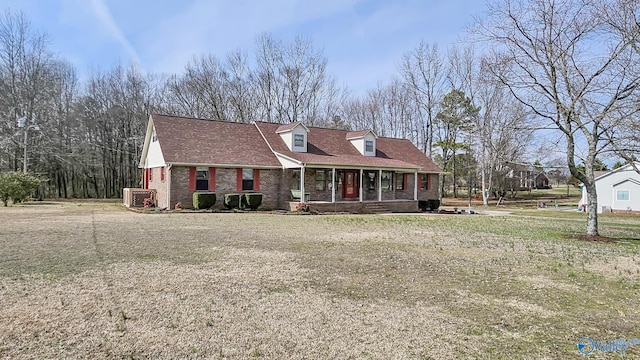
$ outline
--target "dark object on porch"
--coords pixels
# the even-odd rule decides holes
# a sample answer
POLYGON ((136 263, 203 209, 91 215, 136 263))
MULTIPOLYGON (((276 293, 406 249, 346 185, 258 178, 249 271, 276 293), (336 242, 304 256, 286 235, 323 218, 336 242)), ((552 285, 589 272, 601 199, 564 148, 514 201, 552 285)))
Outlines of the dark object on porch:
POLYGON ((457 212, 453 210, 449 210, 441 209, 437 212, 440 214, 456 214, 457 212))
MULTIPOLYGON (((299 190, 293 190, 292 188, 291 193, 292 200, 297 201, 295 200, 300 201, 301 199, 301 191, 299 190)), ((305 191, 305 197, 304 202, 306 202, 310 201, 310 193, 306 193, 305 191)))
POLYGON ((193 205, 195 209, 207 209, 211 208, 215 205, 216 199, 216 194, 213 192, 194 192, 193 195, 193 205))
POLYGON ((253 210, 256 210, 261 204, 263 195, 260 193, 244 193, 241 197, 241 204, 243 208, 249 208, 253 210))
POLYGON ((224 206, 228 209, 235 209, 239 208, 240 204, 240 194, 236 193, 230 193, 224 195, 224 206))
POLYGON ((431 199, 433 200, 419 200, 418 202, 418 206, 421 211, 434 211, 438 209, 440 205, 440 200, 434 199, 436 200, 431 199))

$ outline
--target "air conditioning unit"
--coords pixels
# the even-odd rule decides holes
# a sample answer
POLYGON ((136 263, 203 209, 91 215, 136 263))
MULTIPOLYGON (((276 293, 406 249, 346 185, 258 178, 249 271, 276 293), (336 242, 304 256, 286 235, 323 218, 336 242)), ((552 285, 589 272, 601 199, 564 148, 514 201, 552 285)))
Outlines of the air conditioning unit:
POLYGON ((152 199, 154 205, 156 205, 156 189, 126 188, 123 188, 123 205, 127 207, 134 208, 140 208, 144 207, 144 203, 145 199, 150 198, 152 199))

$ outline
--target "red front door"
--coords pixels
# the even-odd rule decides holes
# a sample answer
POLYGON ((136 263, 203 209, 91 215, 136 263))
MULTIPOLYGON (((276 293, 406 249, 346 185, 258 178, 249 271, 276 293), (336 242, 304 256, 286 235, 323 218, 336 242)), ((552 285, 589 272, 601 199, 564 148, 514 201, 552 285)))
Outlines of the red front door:
POLYGON ((357 171, 344 171, 344 177, 345 175, 343 190, 343 198, 355 198, 359 197, 359 188, 357 176, 357 171))

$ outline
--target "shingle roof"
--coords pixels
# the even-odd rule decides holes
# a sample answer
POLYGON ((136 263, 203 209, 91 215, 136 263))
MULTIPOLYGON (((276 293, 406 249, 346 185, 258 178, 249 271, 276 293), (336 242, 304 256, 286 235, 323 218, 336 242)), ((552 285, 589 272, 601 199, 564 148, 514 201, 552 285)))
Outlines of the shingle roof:
POLYGON ((370 130, 359 130, 361 131, 356 131, 346 132, 346 139, 348 140, 361 138, 365 136, 366 134, 371 133, 376 137, 378 136, 370 130))
POLYGON ((301 126, 302 126, 306 129, 304 130, 308 130, 308 129, 305 125, 300 122, 295 122, 283 125, 282 125, 277 128, 276 133, 280 133, 285 132, 291 130, 300 125, 301 126))
MULTIPOLYGON (((363 156, 347 139, 347 131, 341 130, 311 127, 307 137, 307 153, 292 152, 276 132, 280 125, 270 123, 256 122, 256 124, 274 151, 306 164, 344 166, 356 166, 402 168, 416 169, 421 172, 440 172, 439 167, 408 140, 391 138, 379 137, 376 142, 376 156, 363 156)), ((367 134, 367 130, 362 133, 367 134)))
POLYGON ((151 117, 155 127, 156 134, 162 150, 164 158, 166 163, 217 165, 245 165, 271 167, 281 167, 280 163, 267 145, 254 124, 237 123, 153 114, 151 117))
MULTIPOLYGON (((313 127, 309 129, 307 140, 308 144, 306 153, 291 152, 277 131, 283 129, 283 125, 260 122, 249 124, 153 114, 151 116, 162 151, 166 163, 202 165, 243 165, 259 167, 282 167, 274 153, 274 151, 308 165, 380 167, 385 168, 416 169, 421 172, 440 172, 439 167, 408 140, 380 137, 376 140, 376 156, 363 156, 347 139, 348 131, 313 127)), ((368 130, 356 133, 366 134, 368 130)), ((294 123, 289 129, 299 124, 294 123)))

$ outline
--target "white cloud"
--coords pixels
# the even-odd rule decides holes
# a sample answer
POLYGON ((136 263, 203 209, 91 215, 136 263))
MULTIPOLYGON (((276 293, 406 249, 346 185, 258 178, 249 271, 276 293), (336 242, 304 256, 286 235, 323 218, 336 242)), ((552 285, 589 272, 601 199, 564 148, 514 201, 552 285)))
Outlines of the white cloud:
POLYGON ((91 6, 94 13, 113 38, 120 43, 123 48, 134 62, 140 63, 139 57, 135 49, 127 39, 122 31, 115 21, 109 9, 103 0, 91 0, 91 6))
MULTIPOLYGON (((216 1, 196 0, 183 11, 151 22, 153 34, 149 33, 144 37, 149 53, 145 55, 154 71, 167 72, 179 72, 192 56, 204 53, 211 53, 222 58, 235 49, 250 50, 253 46, 256 35, 266 32, 273 33, 276 38, 281 39, 280 31, 292 37, 303 33, 294 28, 312 21, 350 10, 355 0, 346 1, 336 0, 321 2, 310 2, 299 0, 279 0, 269 1, 233 0, 216 1)), ((312 35, 313 28, 306 28, 305 35, 312 35)), ((288 37, 282 40, 289 41, 288 37)))

